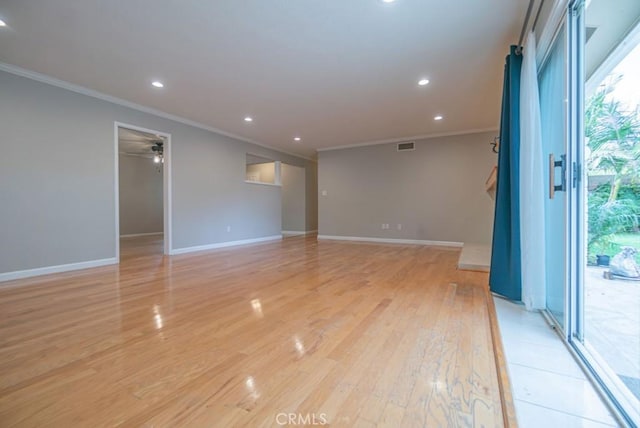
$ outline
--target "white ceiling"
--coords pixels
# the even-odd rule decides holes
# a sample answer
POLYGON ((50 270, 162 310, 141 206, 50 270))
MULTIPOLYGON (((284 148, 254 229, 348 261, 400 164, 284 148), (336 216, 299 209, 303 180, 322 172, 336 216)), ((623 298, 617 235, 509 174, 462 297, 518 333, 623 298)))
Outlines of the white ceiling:
POLYGON ((398 0, 390 5, 378 0, 265 0, 174 1, 142 0, 127 2, 102 0, 3 0, 0 4, 0 16, 9 26, 0 30, 0 61, 195 121, 242 138, 311 157, 317 149, 366 142, 494 128, 498 126, 504 58, 510 44, 516 44, 529 0, 398 0), (166 85, 160 91, 149 84, 157 78, 166 85), (417 81, 426 76, 432 83, 418 88, 417 81), (432 119, 437 113, 446 117, 438 123, 432 119), (247 114, 255 118, 251 124, 242 120, 247 114), (298 144, 292 140, 297 134, 303 138, 298 144))

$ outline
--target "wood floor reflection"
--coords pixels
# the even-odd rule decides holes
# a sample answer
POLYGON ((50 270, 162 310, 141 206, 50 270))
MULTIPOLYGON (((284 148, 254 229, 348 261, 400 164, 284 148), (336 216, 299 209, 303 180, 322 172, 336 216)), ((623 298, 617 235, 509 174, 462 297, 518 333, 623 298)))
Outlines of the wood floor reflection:
POLYGON ((283 241, 169 257, 162 256, 158 237, 122 240, 121 265, 16 281, 0 284, 0 425, 80 427, 115 426, 198 427, 311 425, 325 423, 335 426, 443 427, 450 426, 503 426, 503 417, 488 312, 487 274, 456 271, 458 251, 441 248, 320 241, 310 238, 288 238, 283 241))

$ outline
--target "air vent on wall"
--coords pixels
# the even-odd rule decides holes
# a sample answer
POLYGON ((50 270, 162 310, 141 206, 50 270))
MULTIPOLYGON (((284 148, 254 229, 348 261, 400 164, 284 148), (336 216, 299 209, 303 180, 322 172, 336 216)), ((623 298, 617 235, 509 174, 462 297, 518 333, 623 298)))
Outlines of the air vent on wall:
POLYGON ((413 142, 408 142, 398 143, 397 146, 397 151, 411 151, 415 150, 415 142, 411 141, 413 142))

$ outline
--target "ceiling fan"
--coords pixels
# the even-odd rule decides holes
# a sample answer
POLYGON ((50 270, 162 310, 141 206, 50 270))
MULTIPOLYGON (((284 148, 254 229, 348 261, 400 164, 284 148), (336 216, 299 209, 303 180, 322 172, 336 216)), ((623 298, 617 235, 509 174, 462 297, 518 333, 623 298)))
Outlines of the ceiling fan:
POLYGON ((152 145, 151 149, 154 154, 154 163, 164 163, 163 148, 163 142, 162 140, 158 140, 153 142, 153 147, 152 145))
POLYGON ((152 156, 155 164, 164 163, 164 139, 158 135, 126 128, 120 128, 118 138, 119 143, 123 145, 120 150, 124 153, 134 154, 145 157, 152 156))

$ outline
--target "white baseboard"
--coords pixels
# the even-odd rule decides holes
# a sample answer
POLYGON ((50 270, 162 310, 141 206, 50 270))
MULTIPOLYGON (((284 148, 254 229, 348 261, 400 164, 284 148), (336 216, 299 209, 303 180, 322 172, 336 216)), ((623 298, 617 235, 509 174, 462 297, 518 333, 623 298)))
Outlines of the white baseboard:
POLYGON ((257 243, 269 241, 280 240, 282 239, 282 235, 276 235, 270 236, 257 238, 217 243, 197 246, 174 249, 170 251, 171 255, 185 254, 186 253, 222 248, 233 246, 243 245, 257 243))
POLYGON ((162 235, 165 233, 161 232, 152 232, 150 233, 144 233, 130 234, 120 235, 120 238, 129 238, 147 236, 151 236, 162 235))
POLYGON ((318 230, 302 231, 286 231, 284 230, 281 232, 283 236, 307 236, 317 234, 318 230))
POLYGON ((463 242, 443 241, 422 240, 387 238, 365 237, 339 236, 325 235, 318 235, 318 240, 335 240, 348 241, 369 242, 382 243, 405 244, 409 244, 431 246, 437 246, 454 247, 459 248, 464 246, 463 242))
POLYGON ((117 258, 108 258, 103 259, 81 262, 61 265, 44 267, 25 270, 2 273, 0 273, 0 282, 26 278, 31 277, 50 274, 98 267, 118 263, 117 258))

